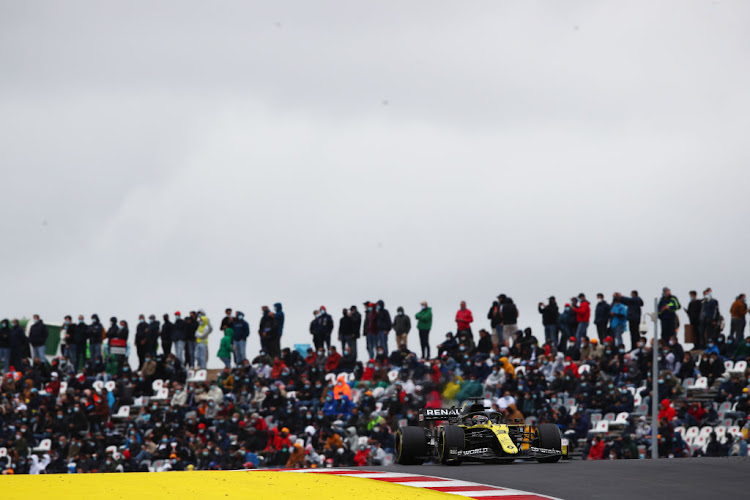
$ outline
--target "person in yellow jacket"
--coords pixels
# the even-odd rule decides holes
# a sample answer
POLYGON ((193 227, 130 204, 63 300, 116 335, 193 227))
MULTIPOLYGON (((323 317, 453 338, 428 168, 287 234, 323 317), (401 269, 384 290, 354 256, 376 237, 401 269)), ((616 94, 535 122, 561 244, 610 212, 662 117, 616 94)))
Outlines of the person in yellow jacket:
POLYGON ((200 369, 205 369, 206 367, 208 352, 208 337, 213 329, 211 324, 204 310, 200 309, 198 312, 198 321, 199 325, 196 334, 196 347, 195 356, 197 364, 200 369))
POLYGON ((510 362, 507 357, 501 357, 499 361, 500 361, 502 367, 505 371, 507 376, 513 379, 515 379, 515 368, 510 362))
POLYGON ((453 375, 450 381, 446 383, 445 387, 442 393, 442 398, 444 403, 447 404, 451 401, 454 401, 461 388, 461 384, 463 383, 463 379, 458 375, 453 375))

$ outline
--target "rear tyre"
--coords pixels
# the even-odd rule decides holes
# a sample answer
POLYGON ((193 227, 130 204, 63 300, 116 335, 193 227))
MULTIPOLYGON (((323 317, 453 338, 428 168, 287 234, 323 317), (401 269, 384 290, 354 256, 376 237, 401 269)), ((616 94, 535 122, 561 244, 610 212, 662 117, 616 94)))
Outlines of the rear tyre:
POLYGON ((398 464, 405 465, 421 465, 424 461, 423 457, 427 454, 426 434, 424 428, 413 426, 406 426, 399 429, 395 435, 395 460, 398 464))
MULTIPOLYGON (((560 430, 557 425, 551 424, 540 424, 537 429, 539 440, 539 446, 542 448, 553 449, 559 451, 562 455, 562 443, 560 430)), ((561 459, 561 455, 551 457, 539 458, 536 460, 540 463, 556 463, 561 459)))
POLYGON ((465 440, 464 431, 460 426, 450 425, 443 428, 439 445, 439 454, 440 462, 445 465, 460 465, 463 459, 459 458, 451 458, 448 450, 455 449, 461 453, 465 447, 465 440))

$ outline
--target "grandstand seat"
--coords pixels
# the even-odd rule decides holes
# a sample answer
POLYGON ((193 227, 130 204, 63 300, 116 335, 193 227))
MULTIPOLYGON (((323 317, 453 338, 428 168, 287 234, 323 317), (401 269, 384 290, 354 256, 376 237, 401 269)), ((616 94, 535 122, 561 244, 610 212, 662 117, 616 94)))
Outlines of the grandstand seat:
POLYGON ((741 435, 741 430, 740 426, 734 425, 727 427, 727 433, 732 436, 741 435))
POLYGON ((46 453, 50 451, 51 449, 51 439, 44 439, 40 441, 39 446, 35 447, 32 451, 35 453, 46 453))
POLYGON ((134 399, 133 405, 132 406, 138 408, 136 407, 141 407, 147 404, 147 400, 144 396, 140 396, 140 397, 134 399))
POLYGON ((187 374, 186 381, 188 382, 192 382, 195 376, 195 370, 191 369, 188 369, 187 374))
POLYGON ((648 412, 648 404, 644 403, 642 403, 636 407, 633 413, 637 415, 646 415, 648 412))
POLYGON ((286 397, 289 399, 296 399, 297 396, 296 391, 290 391, 286 393, 286 397))
POLYGON ((583 364, 578 368, 579 374, 581 374, 582 375, 590 372, 591 368, 592 367, 588 364, 583 364))
POLYGON ((165 387, 162 387, 155 395, 151 397, 152 402, 153 401, 166 401, 169 397, 169 389, 165 387))
POLYGON ((625 388, 634 396, 638 393, 636 393, 636 388, 633 386, 629 386, 625 388))
POLYGON ((708 388, 708 379, 705 377, 699 377, 695 382, 695 383, 692 387, 688 387, 696 390, 704 390, 708 388))
POLYGON ((747 369, 747 361, 743 360, 735 362, 733 368, 728 371, 732 374, 737 374, 741 375, 744 374, 747 369))
POLYGON ((731 411, 732 403, 728 401, 726 401, 720 404, 718 411, 723 413, 724 412, 731 411))
POLYGON ((679 432, 680 434, 683 438, 684 440, 686 437, 686 430, 683 426, 679 426, 674 428, 674 432, 675 434, 679 432))
POLYGON ((194 375, 193 382, 206 382, 207 378, 207 370, 205 369, 201 369, 196 371, 194 375))
POLYGON ((727 427, 723 426, 724 425, 719 425, 714 428, 715 434, 716 432, 717 439, 724 441, 727 436, 727 427))
POLYGON ((155 394, 159 392, 160 388, 161 390, 165 382, 161 379, 155 379, 152 383, 152 390, 153 390, 155 394))
POLYGON ((100 392, 103 390, 104 386, 104 382, 101 380, 95 380, 92 385, 96 392, 100 392))
POLYGON ((115 390, 116 386, 116 384, 114 380, 109 380, 111 381, 106 382, 104 386, 105 388, 108 392, 112 392, 115 390))
POLYGON ((732 419, 728 418, 721 419, 720 424, 721 425, 727 427, 729 427, 733 425, 734 423, 732 419))
POLYGON ((7 448, 3 447, 0 447, 0 458, 8 456, 7 455, 7 448))
POLYGON ((574 405, 567 407, 568 413, 571 415, 575 415, 578 410, 578 406, 577 405, 574 405))
POLYGON ((620 412, 617 416, 615 420, 610 424, 612 425, 625 427, 628 423, 629 413, 627 412, 620 412))
POLYGON ((526 367, 524 366, 519 366, 515 368, 515 371, 516 377, 521 376, 521 375, 526 376, 526 367))
POLYGON ((700 431, 699 427, 695 426, 690 426, 683 435, 685 439, 689 438, 691 439, 698 435, 699 435, 700 431))
POLYGON ((376 402, 375 404, 375 408, 378 412, 382 411, 383 403, 381 402, 376 402))
POLYGON ((725 362, 724 360, 725 372, 731 372, 733 369, 734 368, 734 364, 732 360, 726 360, 725 362))
POLYGON ((602 420, 602 414, 600 413, 592 413, 590 416, 590 420, 592 424, 593 425, 602 420))
POLYGON ((596 423, 596 424, 591 430, 590 432, 595 433, 608 433, 609 431, 609 426, 610 422, 605 420, 601 420, 596 423))
POLYGON ((707 445, 707 438, 704 437, 699 435, 700 436, 696 436, 693 440, 693 444, 692 445, 694 449, 700 449, 705 451, 705 449, 707 445))
POLYGON ((709 426, 705 426, 700 429, 699 436, 701 436, 705 438, 708 438, 712 432, 713 432, 714 428, 709 426))
POLYGON ((610 422, 614 422, 616 418, 616 417, 615 413, 608 413, 604 415, 603 420, 610 422))
POLYGON ((66 381, 61 381, 60 384, 59 394, 63 394, 67 392, 68 384, 68 382, 66 381))
POLYGON ((682 385, 683 387, 688 388, 692 387, 695 383, 695 378, 693 377, 687 377, 683 380, 682 385))
POLYGON ((576 402, 575 398, 567 397, 564 400, 565 407, 566 406, 572 406, 576 404, 576 402))
POLYGON ((130 415, 130 406, 126 405, 121 405, 123 406, 120 406, 117 413, 113 415, 112 416, 113 419, 128 419, 130 415))
POLYGON ((392 370, 388 372, 388 378, 391 383, 395 382, 397 380, 398 376, 398 371, 394 370, 392 370))
POLYGON ((637 394, 636 393, 633 399, 634 403, 635 406, 640 406, 642 403, 642 397, 640 393, 637 394))

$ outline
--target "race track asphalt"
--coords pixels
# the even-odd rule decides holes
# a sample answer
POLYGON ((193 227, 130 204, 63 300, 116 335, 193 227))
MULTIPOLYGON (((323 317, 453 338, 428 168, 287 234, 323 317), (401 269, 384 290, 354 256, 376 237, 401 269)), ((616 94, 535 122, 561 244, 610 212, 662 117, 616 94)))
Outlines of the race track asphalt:
POLYGON ((623 500, 646 499, 712 500, 748 498, 747 482, 750 475, 750 458, 725 458, 663 459, 658 460, 562 461, 556 464, 539 464, 532 462, 516 462, 507 465, 465 464, 456 467, 437 465, 378 467, 380 471, 413 473, 469 481, 548 495, 566 500, 605 499, 610 500, 623 500))

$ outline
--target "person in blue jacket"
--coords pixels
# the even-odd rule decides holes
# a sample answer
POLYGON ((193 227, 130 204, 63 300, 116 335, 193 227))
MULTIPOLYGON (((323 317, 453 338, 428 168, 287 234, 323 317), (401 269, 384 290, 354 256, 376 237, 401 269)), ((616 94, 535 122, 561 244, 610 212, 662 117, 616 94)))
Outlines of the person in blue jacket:
POLYGON ((625 331, 627 324, 627 314, 628 308, 621 302, 621 294, 617 293, 613 296, 610 314, 610 324, 615 340, 617 346, 619 346, 623 343, 622 335, 625 331))
POLYGON ((631 350, 635 349, 640 338, 640 329, 641 313, 643 305, 643 300, 640 298, 637 290, 631 290, 631 297, 621 297, 621 302, 627 307, 628 313, 628 325, 630 333, 631 343, 631 350))
POLYGON ((277 302, 273 305, 275 312, 275 318, 278 329, 278 335, 280 338, 283 334, 284 323, 285 317, 284 313, 282 309, 282 304, 277 302))
POLYGON ((234 321, 232 325, 233 331, 232 342, 235 365, 240 366, 242 362, 246 359, 246 345, 250 330, 248 322, 244 318, 244 313, 240 311, 236 311, 234 321))

